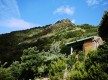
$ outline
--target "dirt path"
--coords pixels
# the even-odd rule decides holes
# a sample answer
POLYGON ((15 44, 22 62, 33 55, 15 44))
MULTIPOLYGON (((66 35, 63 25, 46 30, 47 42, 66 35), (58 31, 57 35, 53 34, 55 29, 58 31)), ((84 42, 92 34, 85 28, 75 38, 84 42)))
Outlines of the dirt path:
POLYGON ((64 80, 66 80, 68 72, 66 67, 64 74, 63 79, 64 80))

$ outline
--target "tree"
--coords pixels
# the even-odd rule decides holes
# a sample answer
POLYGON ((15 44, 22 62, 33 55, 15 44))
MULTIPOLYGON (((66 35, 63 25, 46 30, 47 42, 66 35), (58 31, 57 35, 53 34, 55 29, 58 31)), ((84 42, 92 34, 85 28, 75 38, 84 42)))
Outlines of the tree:
POLYGON ((105 12, 100 23, 98 31, 99 36, 103 39, 103 40, 108 42, 108 31, 107 33, 108 25, 108 11, 105 11, 105 12))
MULTIPOLYGON (((21 61, 17 61, 13 62, 11 66, 8 68, 11 72, 11 74, 14 78, 14 80, 18 79, 20 80, 24 79, 25 80, 32 79, 36 78, 47 77, 50 69, 50 64, 52 64, 52 62, 56 62, 54 63, 58 62, 58 59, 63 60, 65 57, 65 55, 61 54, 60 51, 59 45, 55 44, 52 44, 51 49, 49 51, 45 52, 44 50, 40 52, 39 51, 38 49, 37 51, 37 47, 31 47, 27 49, 26 48, 23 52, 23 55, 21 57, 21 61)), ((61 65, 63 63, 60 63, 60 67, 61 65)), ((60 69, 62 68, 61 66, 60 69)))
POLYGON ((58 59, 58 60, 51 63, 49 69, 49 73, 48 74, 51 80, 63 80, 63 76, 66 68, 66 60, 64 59, 58 59))

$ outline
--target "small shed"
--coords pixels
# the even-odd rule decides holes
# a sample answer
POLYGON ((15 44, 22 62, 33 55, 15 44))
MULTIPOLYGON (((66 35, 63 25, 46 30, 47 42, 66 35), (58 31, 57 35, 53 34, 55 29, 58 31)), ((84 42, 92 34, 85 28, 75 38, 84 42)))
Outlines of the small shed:
POLYGON ((94 50, 96 50, 99 46, 100 45, 104 44, 103 43, 102 39, 100 37, 96 36, 92 36, 84 38, 71 42, 67 43, 66 44, 66 45, 71 47, 70 51, 70 55, 74 54, 73 53, 74 50, 76 54, 75 58, 78 59, 78 52, 80 51, 84 51, 86 57, 86 55, 87 55, 89 51, 94 50))

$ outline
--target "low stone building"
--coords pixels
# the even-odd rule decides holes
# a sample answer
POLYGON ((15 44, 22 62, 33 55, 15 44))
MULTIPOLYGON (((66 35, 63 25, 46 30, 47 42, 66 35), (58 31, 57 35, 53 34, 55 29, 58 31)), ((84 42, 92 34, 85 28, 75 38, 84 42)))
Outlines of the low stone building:
POLYGON ((78 61, 78 57, 79 51, 84 51, 86 57, 86 55, 87 55, 89 51, 94 50, 95 50, 101 45, 103 45, 103 41, 102 41, 101 37, 96 36, 93 36, 89 37, 77 40, 72 42, 66 43, 66 45, 71 47, 70 52, 70 57, 73 53, 73 51, 74 51, 76 55, 75 57, 78 61))

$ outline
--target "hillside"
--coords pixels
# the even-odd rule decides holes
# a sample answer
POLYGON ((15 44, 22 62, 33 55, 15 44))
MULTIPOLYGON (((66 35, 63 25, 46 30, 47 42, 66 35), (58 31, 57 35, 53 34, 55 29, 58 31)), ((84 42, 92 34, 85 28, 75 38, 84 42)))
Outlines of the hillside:
POLYGON ((73 24, 69 19, 65 19, 58 21, 54 24, 52 24, 40 27, 37 27, 25 30, 10 32, 12 33, 2 34, 0 36, 0 60, 2 63, 7 62, 8 62, 8 64, 12 63, 12 61, 16 60, 20 60, 20 56, 22 55, 24 49, 26 49, 30 47, 36 46, 38 49, 38 50, 42 51, 44 49, 45 51, 49 50, 50 47, 53 42, 54 44, 54 42, 59 44, 61 48, 61 52, 64 53, 69 53, 69 52, 66 48, 65 50, 63 49, 67 46, 65 46, 65 43, 76 40, 77 39, 78 39, 89 36, 97 35, 97 29, 98 27, 87 24, 77 25, 73 24))

